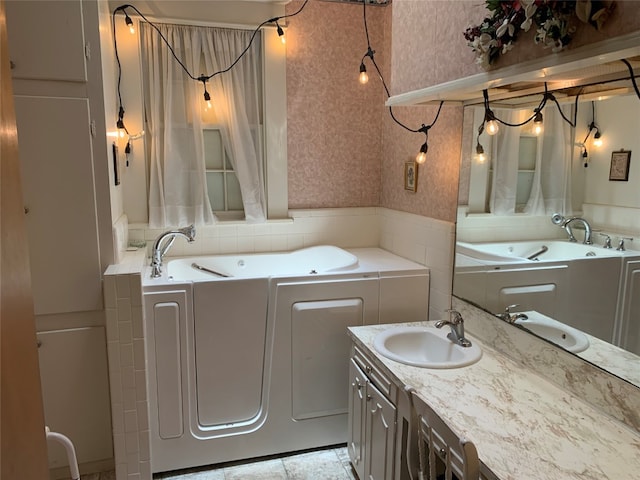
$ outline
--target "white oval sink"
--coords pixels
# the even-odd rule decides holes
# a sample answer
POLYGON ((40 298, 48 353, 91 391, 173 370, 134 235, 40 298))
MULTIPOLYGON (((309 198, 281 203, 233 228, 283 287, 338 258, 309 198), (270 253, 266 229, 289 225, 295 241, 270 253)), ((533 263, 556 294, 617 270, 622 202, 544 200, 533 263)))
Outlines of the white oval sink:
POLYGON ((537 312, 524 312, 530 318, 516 320, 515 323, 527 329, 533 333, 559 346, 572 353, 578 353, 587 349, 590 344, 587 336, 581 331, 540 314, 537 312))
POLYGON ((374 339, 374 347, 378 353, 390 359, 404 364, 421 367, 439 369, 445 369, 463 367, 477 362, 482 356, 482 350, 475 344, 469 347, 463 347, 452 342, 446 337, 450 330, 448 326, 438 329, 432 327, 410 326, 396 326, 380 332, 374 339))

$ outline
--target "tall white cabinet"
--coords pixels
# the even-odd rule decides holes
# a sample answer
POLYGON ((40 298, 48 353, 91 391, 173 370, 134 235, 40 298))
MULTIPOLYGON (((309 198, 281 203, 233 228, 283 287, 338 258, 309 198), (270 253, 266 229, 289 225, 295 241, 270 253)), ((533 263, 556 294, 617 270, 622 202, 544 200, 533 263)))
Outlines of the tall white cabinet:
MULTIPOLYGON (((7 26, 16 111, 19 147, 37 329, 40 342, 41 380, 46 387, 43 391, 46 422, 51 429, 66 434, 75 443, 79 462, 97 470, 109 466, 113 459, 106 365, 106 343, 102 294, 102 273, 113 260, 109 190, 109 176, 100 52, 98 2, 93 0, 35 1, 6 0, 7 26)), ((66 455, 51 448, 50 468, 66 466, 66 455)))

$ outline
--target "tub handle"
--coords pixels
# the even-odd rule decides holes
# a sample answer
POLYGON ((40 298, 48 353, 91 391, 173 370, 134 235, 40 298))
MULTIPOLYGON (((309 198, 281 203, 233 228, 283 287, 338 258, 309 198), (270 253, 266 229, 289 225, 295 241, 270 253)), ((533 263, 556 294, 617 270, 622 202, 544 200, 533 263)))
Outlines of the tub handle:
POLYGON ((194 262, 194 263, 191 264, 192 267, 198 270, 202 271, 222 277, 227 278, 231 276, 229 275, 215 271, 216 270, 209 269, 200 265, 199 265, 194 262))

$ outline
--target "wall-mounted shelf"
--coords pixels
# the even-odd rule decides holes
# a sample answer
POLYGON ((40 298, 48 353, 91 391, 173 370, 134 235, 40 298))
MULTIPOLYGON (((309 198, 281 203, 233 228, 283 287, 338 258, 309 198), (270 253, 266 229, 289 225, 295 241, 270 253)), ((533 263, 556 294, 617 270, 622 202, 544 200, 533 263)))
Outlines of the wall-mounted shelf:
POLYGON ((640 30, 625 35, 567 50, 561 53, 547 55, 541 58, 447 82, 429 87, 392 96, 386 102, 386 106, 403 106, 436 104, 442 101, 450 104, 463 105, 483 104, 482 90, 487 89, 493 106, 523 106, 532 101, 531 96, 539 96, 544 90, 545 81, 549 91, 553 91, 558 100, 574 98, 580 87, 584 87, 580 94, 582 99, 585 95, 604 95, 610 91, 631 87, 628 69, 621 59, 627 59, 635 70, 640 70, 640 30))

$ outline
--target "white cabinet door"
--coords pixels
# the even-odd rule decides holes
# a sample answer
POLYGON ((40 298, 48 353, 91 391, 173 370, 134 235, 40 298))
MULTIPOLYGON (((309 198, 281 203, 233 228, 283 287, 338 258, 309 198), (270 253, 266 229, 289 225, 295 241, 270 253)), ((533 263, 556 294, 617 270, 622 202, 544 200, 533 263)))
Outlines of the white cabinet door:
POLYGON ((93 163, 88 100, 80 98, 34 97, 16 95, 15 100, 20 158, 28 235, 35 311, 36 315, 69 312, 102 310, 101 269, 97 228, 95 191, 93 181, 93 163))
MULTIPOLYGON (((81 328, 41 332, 36 335, 40 343, 39 354, 39 364, 46 423, 51 430, 67 435, 75 446, 78 463, 84 463, 108 460, 113 457, 106 344, 104 327, 87 327, 81 328)), ((66 452, 60 443, 51 441, 48 444, 50 468, 58 468, 68 464, 66 452)))
POLYGON ((349 377, 350 384, 349 395, 348 436, 347 445, 349 457, 357 474, 359 479, 364 479, 364 469, 365 465, 364 456, 364 439, 365 435, 364 410, 367 380, 364 374, 356 364, 353 359, 350 360, 349 377))
POLYGON ((382 394, 373 384, 368 383, 366 388, 365 409, 365 430, 366 434, 365 445, 365 480, 392 480, 394 469, 394 452, 396 425, 396 407, 388 400, 382 394))
POLYGON ((5 2, 8 27, 8 42, 10 53, 10 58, 13 63, 12 73, 13 79, 52 80, 82 82, 86 81, 85 57, 85 44, 83 30, 82 0, 48 1, 32 1, 16 0, 5 2))

